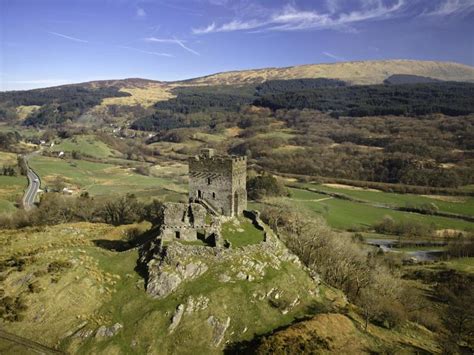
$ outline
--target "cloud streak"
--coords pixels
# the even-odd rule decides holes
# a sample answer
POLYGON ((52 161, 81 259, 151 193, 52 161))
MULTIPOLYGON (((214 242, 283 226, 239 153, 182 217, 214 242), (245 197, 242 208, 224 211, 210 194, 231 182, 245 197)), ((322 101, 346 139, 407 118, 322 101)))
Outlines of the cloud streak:
POLYGON ((323 52, 323 56, 324 55, 332 59, 339 61, 346 61, 347 59, 341 56, 338 56, 329 52, 323 52))
POLYGON ((141 53, 158 56, 167 57, 174 57, 172 54, 160 52, 148 51, 143 50, 132 47, 126 46, 116 46, 119 48, 125 49, 138 52, 141 53))
POLYGON ((173 39, 165 38, 148 37, 148 38, 143 39, 148 42, 161 43, 175 44, 179 46, 185 50, 195 55, 199 56, 201 54, 196 51, 190 48, 184 44, 186 42, 183 40, 181 40, 174 38, 173 39))
MULTIPOLYGON (((272 11, 266 11, 269 15, 257 18, 243 19, 235 19, 229 22, 219 25, 214 22, 204 27, 192 29, 192 33, 198 35, 220 32, 227 32, 247 30, 262 31, 296 31, 314 29, 346 29, 351 25, 360 22, 381 20, 391 18, 400 15, 406 4, 406 0, 397 0, 388 5, 382 0, 369 0, 361 2, 363 5, 356 9, 349 12, 342 12, 336 13, 339 8, 339 2, 335 0, 325 2, 329 12, 320 12, 313 10, 302 10, 293 5, 287 5, 281 9, 272 11)), ((467 0, 450 0, 453 1, 469 1, 467 0)))
POLYGON ((474 0, 447 0, 438 4, 433 10, 429 11, 423 13, 423 15, 432 16, 443 16, 462 15, 466 15, 474 11, 474 0))
POLYGON ((77 42, 84 43, 89 43, 89 41, 82 39, 77 38, 63 34, 55 32, 49 31, 48 32, 49 34, 66 39, 77 42))

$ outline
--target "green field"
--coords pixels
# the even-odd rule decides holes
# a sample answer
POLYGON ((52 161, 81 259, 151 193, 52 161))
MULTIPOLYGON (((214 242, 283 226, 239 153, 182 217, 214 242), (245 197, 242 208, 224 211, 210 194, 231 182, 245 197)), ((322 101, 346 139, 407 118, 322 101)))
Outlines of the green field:
POLYGON ((187 191, 185 186, 169 178, 161 178, 141 175, 136 173, 131 169, 109 164, 92 162, 80 160, 66 160, 55 158, 40 156, 35 156, 30 159, 30 166, 40 175, 42 182, 42 188, 53 182, 57 176, 61 176, 65 178, 68 184, 83 191, 88 191, 91 195, 100 196, 108 195, 111 196, 132 193, 138 196, 147 199, 155 197, 166 198, 172 200, 178 199, 187 191))
POLYGON ((27 179, 23 176, 16 176, 12 177, 8 176, 0 176, 0 213, 7 212, 12 212, 16 210, 15 204, 20 197, 22 196, 27 184, 27 179))
POLYGON ((381 221, 383 217, 388 215, 392 217, 397 221, 417 221, 425 224, 432 225, 437 229, 451 229, 474 230, 474 223, 458 219, 426 215, 392 210, 361 203, 338 199, 305 190, 291 188, 291 198, 279 199, 287 202, 292 203, 296 206, 323 216, 327 221, 331 227, 339 229, 361 228, 369 228, 381 221))
POLYGON ((406 207, 407 205, 416 206, 433 203, 439 208, 439 211, 458 214, 474 216, 474 198, 469 196, 435 196, 431 197, 411 194, 387 193, 387 192, 367 190, 356 190, 341 188, 336 188, 323 185, 304 184, 303 186, 326 192, 342 194, 358 200, 366 201, 372 203, 384 204, 395 207, 406 207))
POLYGON ((63 140, 58 144, 55 145, 49 150, 57 152, 63 151, 64 152, 71 152, 76 151, 84 155, 85 155, 97 158, 106 158, 114 155, 117 153, 111 149, 104 143, 92 135, 82 135, 76 136, 63 140))

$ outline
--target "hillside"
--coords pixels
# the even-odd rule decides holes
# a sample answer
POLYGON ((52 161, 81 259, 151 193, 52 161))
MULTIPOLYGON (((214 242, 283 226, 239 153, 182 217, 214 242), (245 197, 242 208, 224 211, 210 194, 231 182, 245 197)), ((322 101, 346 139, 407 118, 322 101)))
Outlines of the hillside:
POLYGON ((314 64, 295 66, 283 68, 270 68, 225 72, 174 83, 184 85, 234 85, 248 83, 259 83, 267 80, 284 79, 315 78, 326 78, 343 80, 355 85, 380 84, 389 77, 396 74, 415 75, 446 81, 474 81, 474 68, 466 65, 450 62, 403 60, 387 60, 383 61, 371 61, 349 62, 326 64, 314 64))

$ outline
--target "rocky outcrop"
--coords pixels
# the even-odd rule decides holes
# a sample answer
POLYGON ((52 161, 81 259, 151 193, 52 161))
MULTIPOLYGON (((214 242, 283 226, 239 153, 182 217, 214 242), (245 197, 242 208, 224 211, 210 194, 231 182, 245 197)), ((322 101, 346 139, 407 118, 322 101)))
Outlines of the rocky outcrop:
POLYGON ((171 333, 176 329, 176 328, 179 324, 183 315, 185 308, 186 307, 182 304, 180 304, 177 308, 172 318, 171 324, 170 325, 168 329, 170 334, 171 333))
POLYGON ((225 335, 225 333, 228 328, 230 324, 230 317, 227 317, 225 321, 221 321, 217 318, 213 316, 211 316, 207 319, 207 323, 212 327, 212 334, 211 345, 215 347, 218 347, 222 341, 225 335))
POLYGON ((119 323, 116 323, 112 326, 108 327, 104 326, 104 325, 98 328, 95 334, 96 339, 97 338, 106 337, 111 337, 115 335, 119 332, 119 330, 123 328, 123 325, 119 323))
MULTIPOLYGON (((258 212, 245 212, 246 217, 251 219, 256 228, 264 231, 264 241, 258 244, 250 245, 235 249, 220 247, 208 247, 185 244, 176 241, 170 242, 167 246, 163 246, 159 240, 144 246, 140 251, 140 263, 149 272, 146 287, 147 293, 153 297, 161 299, 166 297, 178 289, 183 282, 193 280, 204 274, 210 266, 223 265, 222 272, 217 276, 217 280, 222 283, 245 281, 250 282, 257 282, 265 277, 268 267, 279 271, 283 262, 294 263, 305 270, 298 257, 291 253, 275 235, 272 230, 260 220, 258 212)), ((317 275, 311 275, 315 281, 319 281, 317 275)))
POLYGON ((184 281, 193 279, 201 275, 206 272, 208 268, 207 265, 200 261, 185 260, 188 258, 184 257, 176 260, 168 264, 164 259, 159 265, 155 265, 154 260, 148 264, 149 270, 149 279, 147 285, 147 293, 156 298, 164 298, 177 289, 180 284, 184 281))

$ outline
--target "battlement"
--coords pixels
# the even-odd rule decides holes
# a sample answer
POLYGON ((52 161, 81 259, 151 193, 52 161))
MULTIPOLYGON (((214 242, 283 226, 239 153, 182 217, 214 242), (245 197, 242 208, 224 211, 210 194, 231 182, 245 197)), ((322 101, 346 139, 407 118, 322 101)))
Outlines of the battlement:
POLYGON ((224 155, 216 155, 213 149, 202 149, 200 154, 189 158, 188 162, 190 174, 195 173, 201 173, 231 175, 238 171, 246 168, 247 160, 246 156, 224 155))
POLYGON ((246 176, 247 158, 243 156, 216 155, 214 149, 207 148, 201 149, 200 154, 189 158, 189 198, 192 199, 204 200, 215 208, 220 214, 228 216, 240 215, 246 207, 247 202, 246 193, 246 176))

